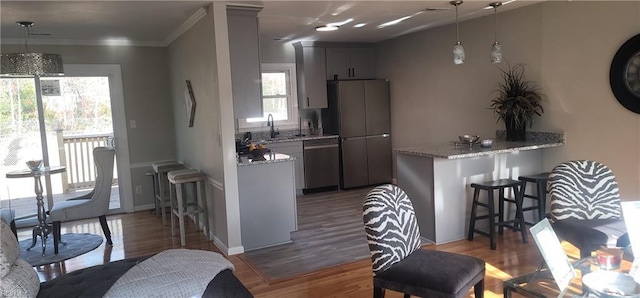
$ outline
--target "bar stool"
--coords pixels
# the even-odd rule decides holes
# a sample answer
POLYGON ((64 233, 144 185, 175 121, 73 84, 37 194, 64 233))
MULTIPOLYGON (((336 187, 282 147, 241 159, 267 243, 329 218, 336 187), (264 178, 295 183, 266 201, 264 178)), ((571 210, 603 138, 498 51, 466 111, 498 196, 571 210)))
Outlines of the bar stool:
POLYGON ((475 232, 490 238, 490 246, 492 250, 496 250, 495 231, 497 225, 499 229, 499 234, 503 234, 503 228, 507 227, 515 231, 521 231, 523 242, 527 244, 527 234, 522 213, 522 200, 520 190, 521 182, 517 180, 507 179, 500 179, 498 180, 490 181, 479 183, 472 183, 471 186, 474 190, 473 201, 469 225, 468 238, 469 241, 473 240, 475 232), (516 206, 516 219, 505 221, 504 218, 505 214, 504 209, 505 202, 514 203, 516 206), (489 232, 479 230, 475 228, 475 221, 489 218, 489 232), (479 202, 479 196, 480 190, 486 190, 488 193, 488 199, 487 203, 483 203, 479 202), (498 213, 495 212, 494 190, 499 190, 499 201, 498 203, 499 209, 498 213), (511 199, 505 198, 504 189, 512 188, 515 199, 511 199), (488 214, 479 216, 476 214, 478 206, 488 208, 488 214), (498 217, 498 223, 494 222, 496 217, 498 217))
MULTIPOLYGON (((519 176, 518 180, 522 181, 521 192, 521 196, 523 199, 528 198, 535 201, 535 205, 528 207, 523 207, 523 213, 527 211, 533 211, 537 210, 538 217, 538 221, 542 220, 546 215, 547 187, 547 181, 548 183, 550 172, 539 173, 539 174, 519 176), (527 183, 535 183, 536 191, 536 195, 530 194, 526 194, 526 189, 527 183)), ((530 225, 534 225, 535 223, 525 221, 526 224, 530 225)))
POLYGON ((159 209, 158 201, 156 198, 157 193, 156 192, 156 178, 154 170, 149 172, 146 172, 145 175, 151 178, 153 191, 153 196, 152 196, 154 203, 155 208, 151 210, 150 211, 150 212, 156 214, 156 216, 159 209))
POLYGON ((172 236, 175 236, 175 220, 174 215, 178 217, 179 223, 181 242, 182 247, 186 245, 184 216, 189 216, 194 215, 196 225, 199 230, 200 224, 200 213, 204 214, 205 221, 204 224, 205 234, 208 240, 209 231, 207 207, 205 187, 204 183, 206 179, 206 174, 194 169, 186 169, 182 170, 175 170, 168 173, 169 188, 171 203, 171 228, 172 236), (183 187, 189 183, 193 184, 193 194, 192 201, 188 200, 185 192, 183 192, 183 187))
POLYGON ((156 162, 152 163, 152 167, 154 171, 154 192, 156 212, 156 216, 161 216, 163 225, 166 225, 166 215, 165 208, 169 206, 170 200, 168 190, 169 190, 167 176, 168 171, 183 169, 186 167, 180 163, 176 161, 163 161, 161 162, 156 162))

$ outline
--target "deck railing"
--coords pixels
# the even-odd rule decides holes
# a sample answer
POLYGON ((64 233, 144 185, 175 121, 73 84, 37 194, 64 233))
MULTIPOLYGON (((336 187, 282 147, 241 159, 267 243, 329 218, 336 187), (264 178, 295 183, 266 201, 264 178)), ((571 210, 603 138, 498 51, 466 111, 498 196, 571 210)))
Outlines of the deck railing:
MULTIPOLYGON (((91 188, 95 186, 96 172, 93 154, 94 147, 101 147, 108 146, 109 140, 113 137, 112 134, 79 135, 69 136, 63 136, 62 130, 56 130, 59 147, 59 152, 61 165, 66 166, 66 175, 62 175, 63 192, 66 193, 70 190, 76 189, 91 188)), ((114 176, 113 185, 117 184, 117 171, 114 164, 114 176)))

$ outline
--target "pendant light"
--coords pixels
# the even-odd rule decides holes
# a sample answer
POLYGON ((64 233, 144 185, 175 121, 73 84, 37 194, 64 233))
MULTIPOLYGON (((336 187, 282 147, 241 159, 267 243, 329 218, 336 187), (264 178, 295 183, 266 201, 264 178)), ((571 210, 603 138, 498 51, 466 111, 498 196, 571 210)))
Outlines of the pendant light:
POLYGON ((0 74, 4 76, 44 76, 63 75, 63 65, 61 55, 48 53, 30 53, 28 50, 28 39, 31 34, 30 29, 34 23, 30 21, 21 21, 16 23, 23 28, 25 40, 25 52, 21 53, 12 53, 2 54, 0 58, 0 74))
POLYGON ((491 63, 498 63, 502 62, 502 51, 500 43, 498 42, 497 33, 498 22, 497 15, 497 7, 501 6, 503 2, 493 2, 488 5, 494 8, 494 42, 491 48, 490 55, 490 59, 491 63))
POLYGON ((454 6, 455 6, 456 16, 456 42, 453 47, 453 61, 455 65, 463 64, 465 59, 465 54, 464 49, 461 42, 459 40, 459 35, 458 12, 458 6, 462 4, 464 2, 461 0, 456 0, 449 3, 454 6))

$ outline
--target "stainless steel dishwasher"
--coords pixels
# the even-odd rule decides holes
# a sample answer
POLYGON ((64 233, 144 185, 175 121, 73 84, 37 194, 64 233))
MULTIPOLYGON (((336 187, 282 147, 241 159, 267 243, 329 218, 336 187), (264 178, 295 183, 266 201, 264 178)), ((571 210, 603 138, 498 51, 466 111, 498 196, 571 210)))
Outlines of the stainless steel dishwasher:
POLYGON ((339 181, 339 151, 337 138, 321 139, 303 141, 304 166, 305 184, 304 191, 315 189, 316 190, 333 187, 337 188, 339 181))

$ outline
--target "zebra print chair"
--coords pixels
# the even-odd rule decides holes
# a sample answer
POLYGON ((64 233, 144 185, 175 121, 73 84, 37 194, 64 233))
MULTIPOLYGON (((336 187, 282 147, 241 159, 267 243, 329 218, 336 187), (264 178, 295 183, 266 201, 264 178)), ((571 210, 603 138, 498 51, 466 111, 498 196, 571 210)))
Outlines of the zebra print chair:
POLYGON ((396 186, 387 184, 375 188, 369 192, 363 205, 363 219, 372 261, 374 298, 383 298, 385 289, 404 293, 405 298, 411 295, 426 297, 463 297, 467 295, 470 289, 474 287, 475 297, 483 297, 484 286, 485 264, 483 260, 469 256, 434 250, 420 249, 420 236, 419 229, 412 204, 405 192, 396 186))
POLYGON ((604 165, 595 161, 587 160, 578 160, 561 163, 553 169, 549 177, 548 185, 551 207, 551 214, 552 226, 560 238, 569 242, 580 249, 581 258, 590 256, 591 252, 602 247, 627 246, 628 237, 622 237, 626 232, 626 227, 622 217, 618 185, 612 171, 604 165))

